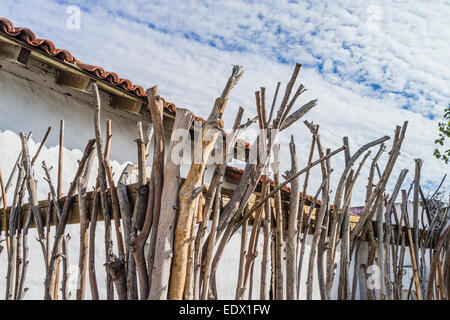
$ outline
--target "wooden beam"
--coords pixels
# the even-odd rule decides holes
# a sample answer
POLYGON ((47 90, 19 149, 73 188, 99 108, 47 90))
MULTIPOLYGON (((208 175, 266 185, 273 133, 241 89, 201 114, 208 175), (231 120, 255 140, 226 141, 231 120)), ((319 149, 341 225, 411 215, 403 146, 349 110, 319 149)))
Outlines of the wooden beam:
POLYGON ((139 100, 135 99, 130 99, 125 97, 114 95, 112 95, 110 106, 116 108, 130 112, 136 114, 140 114, 140 111, 143 105, 143 102, 139 100))
MULTIPOLYGON (((75 195, 72 208, 70 210, 69 216, 67 224, 76 224, 80 222, 78 200, 75 195)), ((130 184, 126 186, 131 208, 134 207, 137 195, 137 191, 138 183, 134 184, 130 184)), ((92 191, 86 193, 86 205, 89 219, 91 218, 94 192, 92 191)), ((233 189, 229 188, 222 188, 223 203, 224 207, 228 203, 233 192, 233 189)), ((289 208, 289 194, 286 192, 282 192, 282 208, 287 212, 289 208)), ((48 200, 38 201, 41 212, 47 212, 49 203, 48 200)), ((249 204, 250 209, 254 205, 258 198, 259 193, 257 192, 250 197, 249 204)), ((310 233, 314 233, 314 227, 316 214, 318 208, 317 205, 312 214, 311 222, 313 226, 310 229, 310 233)), ((27 203, 22 206, 23 219, 25 220, 29 213, 29 204, 27 203)), ((357 216, 350 216, 350 225, 352 229, 359 220, 357 216)), ((99 210, 98 221, 104 221, 102 210, 99 210)), ((66 197, 62 197, 59 201, 61 206, 64 204, 66 197)), ((50 223, 53 227, 55 224, 55 218, 53 215, 50 223)), ((11 207, 7 207, 7 214, 9 218, 11 207)), ((253 225, 253 218, 250 216, 249 225, 253 225)), ((305 212, 309 212, 309 206, 305 205, 305 212)), ((36 228, 34 220, 30 228, 36 228)), ((283 225, 286 229, 287 228, 286 224, 287 218, 283 225)), ((111 201, 109 195, 107 200, 111 201)), ((205 197, 203 197, 203 204, 205 201, 205 197)), ((270 200, 274 203, 274 198, 270 200)), ((4 230, 4 226, 2 226, 2 230, 4 230)))
POLYGON ((83 91, 86 91, 90 83, 90 78, 84 75, 82 75, 70 72, 66 70, 57 70, 56 84, 72 88, 83 91))
POLYGON ((6 43, 2 41, 0 47, 0 58, 6 59, 9 60, 16 61, 18 56, 20 52, 21 47, 14 44, 8 43, 6 43))

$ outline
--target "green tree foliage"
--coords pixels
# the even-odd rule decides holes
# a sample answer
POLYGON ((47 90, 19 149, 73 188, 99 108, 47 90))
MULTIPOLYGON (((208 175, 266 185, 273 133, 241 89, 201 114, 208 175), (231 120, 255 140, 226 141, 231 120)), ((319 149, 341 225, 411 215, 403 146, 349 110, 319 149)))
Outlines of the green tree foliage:
POLYGON ((436 145, 438 145, 439 146, 435 149, 434 154, 436 158, 441 159, 442 159, 447 165, 450 159, 450 148, 442 152, 437 148, 444 147, 444 143, 446 138, 450 138, 450 103, 444 110, 444 122, 440 122, 438 123, 439 131, 439 138, 434 141, 436 145))

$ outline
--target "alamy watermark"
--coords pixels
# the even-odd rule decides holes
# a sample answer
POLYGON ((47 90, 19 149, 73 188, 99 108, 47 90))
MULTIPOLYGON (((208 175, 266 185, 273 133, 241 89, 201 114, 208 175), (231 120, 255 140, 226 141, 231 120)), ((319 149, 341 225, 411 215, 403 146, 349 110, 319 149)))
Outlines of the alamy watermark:
POLYGON ((381 280, 380 275, 381 277, 380 268, 375 264, 368 266, 366 271, 368 275, 366 282, 366 287, 370 290, 377 290, 381 289, 381 280))
POLYGON ((66 20, 66 25, 67 29, 72 30, 80 30, 81 28, 81 8, 75 5, 71 5, 67 7, 66 12, 68 16, 66 20))

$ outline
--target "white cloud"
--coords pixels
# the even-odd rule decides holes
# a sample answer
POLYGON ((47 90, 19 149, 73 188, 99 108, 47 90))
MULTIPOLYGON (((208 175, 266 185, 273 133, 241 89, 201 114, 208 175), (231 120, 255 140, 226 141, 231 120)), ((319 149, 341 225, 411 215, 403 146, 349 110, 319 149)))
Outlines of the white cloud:
MULTIPOLYGON (((428 185, 437 184, 449 167, 433 158, 433 142, 437 132, 436 120, 429 120, 428 115, 439 116, 443 108, 450 100, 448 56, 450 40, 448 17, 442 13, 449 10, 449 4, 442 1, 429 2, 379 1, 357 6, 350 1, 330 4, 323 3, 253 2, 229 1, 224 2, 196 1, 101 1, 87 5, 82 1, 48 1, 42 3, 27 0, 7 3, 0 8, 0 15, 9 18, 18 26, 30 27, 39 36, 54 41, 57 47, 68 49, 81 61, 101 66, 146 87, 158 84, 162 95, 179 106, 188 107, 198 115, 206 117, 215 99, 220 93, 233 63, 245 66, 244 77, 232 93, 224 119, 226 124, 231 125, 238 106, 244 106, 249 117, 255 114, 254 91, 265 85, 270 102, 277 81, 287 82, 294 65, 278 61, 297 61, 304 64, 299 79, 308 89, 298 104, 318 97, 319 105, 305 118, 321 125, 322 141, 326 147, 336 148, 342 144, 342 136, 349 135, 352 151, 372 140, 387 134, 392 136, 394 128, 405 120, 410 121, 401 157, 391 178, 391 187, 402 168, 410 168, 409 182, 413 174, 415 157, 424 159, 422 181, 428 185), (81 30, 66 30, 66 6, 78 3, 82 7, 81 30), (369 84, 379 85, 381 89, 375 90, 369 84), (403 105, 410 105, 410 110, 403 110, 403 105), (319 73, 318 65, 322 63, 323 67, 319 73)), ((285 134, 294 134, 298 146, 300 166, 305 164, 310 141, 309 133, 300 121, 285 134)), ((354 193, 354 204, 362 203, 367 174, 366 169, 362 173, 358 186, 360 191, 354 193)), ((339 156, 331 162, 336 169, 332 181, 336 183, 343 166, 343 157, 339 156)), ((314 193, 319 183, 320 173, 318 167, 314 172, 309 193, 314 193)), ((287 152, 282 165, 289 167, 287 152)))

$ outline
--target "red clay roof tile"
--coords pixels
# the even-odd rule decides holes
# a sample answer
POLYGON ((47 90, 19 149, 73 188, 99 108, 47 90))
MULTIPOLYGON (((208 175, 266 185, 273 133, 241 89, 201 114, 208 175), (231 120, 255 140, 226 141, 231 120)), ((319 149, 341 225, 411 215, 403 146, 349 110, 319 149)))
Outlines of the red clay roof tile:
POLYGON ((76 60, 69 51, 55 48, 53 42, 49 40, 36 38, 35 34, 28 28, 24 28, 14 27, 13 23, 9 20, 5 18, 0 18, 0 30, 4 33, 10 36, 23 41, 30 45, 39 49, 54 57, 67 62, 71 63, 75 63, 76 60))
MULTIPOLYGON (((105 71, 102 67, 84 63, 78 60, 67 50, 56 48, 52 41, 44 39, 39 39, 30 29, 26 28, 15 27, 13 23, 6 18, 0 18, 0 31, 37 49, 42 51, 51 56, 62 61, 72 64, 80 69, 85 71, 100 79, 107 81, 114 86, 116 86, 136 96, 144 98, 146 97, 146 92, 142 86, 135 85, 128 79, 120 78, 116 73, 105 71)), ((170 113, 175 113, 177 108, 175 104, 162 99, 164 100, 164 106, 170 113)), ((250 148, 250 144, 242 140, 236 141, 248 150, 250 148)), ((194 115, 194 120, 205 122, 203 118, 194 115)))
MULTIPOLYGON (((146 92, 142 86, 135 85, 128 79, 120 78, 116 73, 105 71, 102 67, 88 64, 76 59, 68 50, 61 49, 57 49, 53 43, 49 40, 37 38, 35 34, 30 29, 15 27, 11 21, 5 18, 0 18, 0 31, 37 49, 42 51, 51 56, 65 62, 72 64, 80 69, 85 71, 100 79, 107 81, 113 85, 117 86, 130 93, 139 97, 146 98, 146 92)), ((165 106, 169 111, 174 113, 176 110, 175 104, 164 100, 165 106)))

